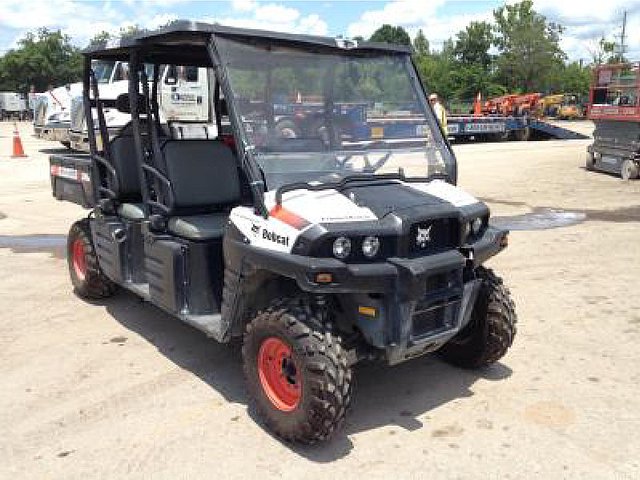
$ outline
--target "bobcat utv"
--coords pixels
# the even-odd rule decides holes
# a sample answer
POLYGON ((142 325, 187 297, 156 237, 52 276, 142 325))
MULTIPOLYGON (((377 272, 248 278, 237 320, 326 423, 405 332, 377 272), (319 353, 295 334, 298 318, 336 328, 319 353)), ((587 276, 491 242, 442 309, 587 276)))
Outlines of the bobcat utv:
POLYGON ((456 187, 456 160, 431 110, 407 48, 326 38, 230 28, 187 21, 114 45, 85 52, 84 99, 91 154, 50 157, 54 196, 92 208, 87 218, 74 223, 68 235, 68 266, 76 292, 88 298, 109 297, 121 286, 221 342, 241 339, 247 387, 258 413, 272 432, 287 440, 311 443, 327 439, 342 423, 352 398, 353 366, 360 361, 379 361, 394 365, 436 350, 448 362, 467 368, 483 367, 499 360, 511 345, 516 332, 514 304, 502 280, 482 264, 507 246, 507 232, 490 226, 487 206, 456 187), (207 67, 210 82, 210 125, 203 126, 201 138, 183 138, 181 126, 160 124, 158 110, 159 72, 163 65, 207 67), (129 91, 116 99, 115 108, 131 114, 131 124, 98 150, 94 131, 107 138, 103 107, 91 67, 91 59, 130 62, 129 91), (283 111, 295 113, 300 104, 317 114, 318 126, 301 133, 275 127, 283 111))

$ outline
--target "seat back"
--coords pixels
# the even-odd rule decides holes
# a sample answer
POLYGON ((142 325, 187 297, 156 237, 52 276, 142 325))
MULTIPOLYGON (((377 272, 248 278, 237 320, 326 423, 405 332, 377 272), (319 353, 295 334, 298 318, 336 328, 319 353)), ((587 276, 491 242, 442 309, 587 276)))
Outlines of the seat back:
POLYGON ((119 201, 140 201, 141 197, 141 186, 139 170, 137 163, 134 136, 121 134, 114 138, 110 144, 111 164, 115 170, 118 181, 118 191, 114 192, 119 201))
POLYGON ((218 141, 206 140, 168 140, 161 148, 163 155, 165 173, 172 185, 175 205, 173 209, 182 210, 189 209, 195 212, 206 210, 212 211, 239 201, 241 193, 239 175, 236 160, 230 148, 218 141))

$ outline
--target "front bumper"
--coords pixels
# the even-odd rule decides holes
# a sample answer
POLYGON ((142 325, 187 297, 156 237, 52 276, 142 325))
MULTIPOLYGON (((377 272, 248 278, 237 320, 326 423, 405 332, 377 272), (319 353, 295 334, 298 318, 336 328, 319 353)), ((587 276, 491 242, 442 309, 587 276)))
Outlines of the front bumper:
POLYGON ((481 237, 462 248, 417 258, 389 258, 384 262, 365 264, 350 264, 331 258, 316 258, 269 251, 241 242, 231 242, 225 246, 226 253, 232 252, 252 267, 268 271, 294 279, 303 291, 319 294, 337 294, 346 318, 353 319, 368 344, 383 352, 386 359, 391 365, 438 349, 459 332, 468 323, 481 283, 473 274, 474 268, 505 247, 507 232, 489 226, 481 237), (330 274, 333 280, 331 284, 320 284, 314 281, 319 273, 330 274))

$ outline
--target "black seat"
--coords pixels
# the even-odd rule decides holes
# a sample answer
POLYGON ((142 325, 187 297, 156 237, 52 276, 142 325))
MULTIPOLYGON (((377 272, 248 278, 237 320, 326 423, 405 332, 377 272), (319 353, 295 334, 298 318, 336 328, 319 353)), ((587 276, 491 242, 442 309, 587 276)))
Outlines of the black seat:
POLYGON ((240 181, 236 160, 231 150, 221 142, 212 140, 168 140, 161 148, 163 156, 163 169, 172 186, 173 197, 172 214, 168 220, 168 230, 175 235, 192 240, 205 240, 223 237, 228 217, 228 208, 239 203, 241 194, 240 181))
POLYGON ((145 218, 142 201, 140 175, 136 157, 135 143, 132 131, 131 123, 128 123, 117 136, 110 141, 110 161, 116 173, 118 187, 111 185, 118 201, 118 214, 123 217, 132 220, 139 220, 145 218))

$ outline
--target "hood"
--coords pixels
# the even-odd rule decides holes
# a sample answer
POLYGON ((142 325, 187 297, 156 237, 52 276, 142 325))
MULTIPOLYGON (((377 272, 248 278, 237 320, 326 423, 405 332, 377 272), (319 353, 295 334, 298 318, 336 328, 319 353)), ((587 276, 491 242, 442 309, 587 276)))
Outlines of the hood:
POLYGON ((269 209, 284 209, 287 213, 305 221, 305 224, 335 223, 379 220, 392 213, 402 215, 403 211, 409 212, 414 209, 421 210, 425 209, 442 212, 453 210, 478 203, 477 199, 460 189, 440 180, 436 180, 426 183, 392 182, 386 183, 359 185, 355 184, 339 192, 333 189, 315 191, 299 190, 284 193, 281 207, 275 207, 275 192, 268 192, 264 198, 269 209))

